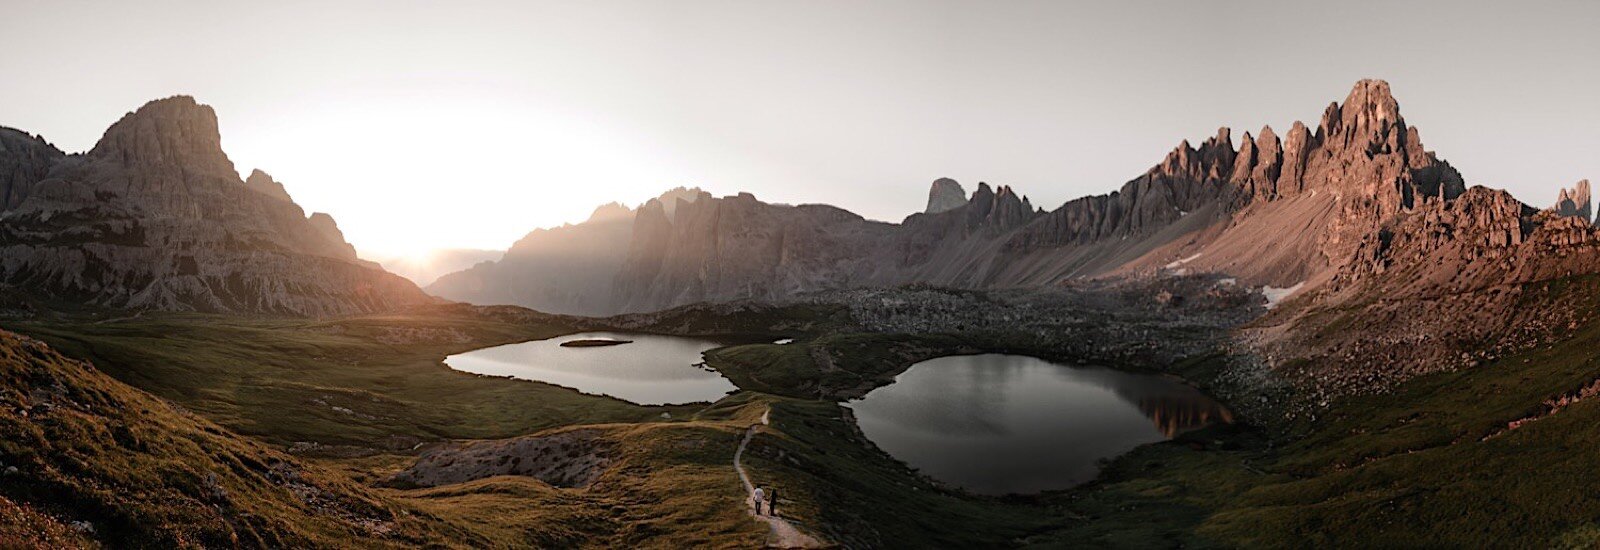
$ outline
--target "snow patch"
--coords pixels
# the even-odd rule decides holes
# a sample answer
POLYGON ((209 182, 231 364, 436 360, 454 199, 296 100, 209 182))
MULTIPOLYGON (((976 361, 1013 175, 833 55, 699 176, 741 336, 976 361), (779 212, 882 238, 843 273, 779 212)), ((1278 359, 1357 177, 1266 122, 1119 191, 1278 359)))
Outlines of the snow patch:
POLYGON ((1197 253, 1191 256, 1177 260, 1165 265, 1165 269, 1174 269, 1196 259, 1202 256, 1203 253, 1197 253))
POLYGON ((1284 299, 1298 291, 1306 284, 1304 280, 1292 286, 1285 288, 1279 288, 1268 286, 1264 286, 1261 290, 1262 294, 1267 300, 1266 308, 1271 309, 1284 299))
POLYGON ((783 338, 785 339, 780 339, 773 342, 773 344, 780 345, 786 345, 791 343, 795 340, 792 338, 783 338))

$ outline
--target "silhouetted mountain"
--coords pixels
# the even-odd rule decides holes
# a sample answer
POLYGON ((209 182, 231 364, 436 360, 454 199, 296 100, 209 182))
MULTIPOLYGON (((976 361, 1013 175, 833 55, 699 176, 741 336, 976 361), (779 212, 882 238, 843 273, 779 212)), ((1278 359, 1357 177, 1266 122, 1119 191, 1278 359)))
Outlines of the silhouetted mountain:
POLYGON ((0 196, 6 197, 0 216, 0 281, 53 301, 113 308, 317 315, 378 311, 431 300, 413 284, 357 257, 329 215, 318 213, 308 218, 276 181, 258 169, 244 182, 221 147, 214 110, 182 95, 152 102, 114 123, 90 152, 66 156, 40 139, 10 129, 0 131, 0 196))
MULTIPOLYGON (((428 286, 429 292, 444 298, 475 303, 516 304, 544 311, 595 315, 611 313, 618 298, 612 294, 611 284, 625 259, 634 229, 635 211, 619 204, 611 203, 597 208, 586 222, 532 231, 510 247, 498 261, 484 261, 464 270, 442 276, 428 286)), ((680 188, 663 195, 675 201, 693 200, 704 193, 680 188)), ((660 199, 650 201, 659 205, 660 199)))

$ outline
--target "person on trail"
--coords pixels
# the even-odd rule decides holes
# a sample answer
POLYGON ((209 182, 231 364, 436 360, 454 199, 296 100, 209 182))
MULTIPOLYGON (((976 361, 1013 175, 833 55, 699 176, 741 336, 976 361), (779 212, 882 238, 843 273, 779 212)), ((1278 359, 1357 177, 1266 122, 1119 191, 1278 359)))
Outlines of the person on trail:
POLYGON ((762 504, 765 499, 765 493, 761 487, 757 486, 754 490, 752 496, 755 508, 755 515, 762 515, 762 504))
POLYGON ((769 488, 766 492, 768 514, 774 517, 777 516, 775 509, 777 501, 777 493, 776 488, 769 488))

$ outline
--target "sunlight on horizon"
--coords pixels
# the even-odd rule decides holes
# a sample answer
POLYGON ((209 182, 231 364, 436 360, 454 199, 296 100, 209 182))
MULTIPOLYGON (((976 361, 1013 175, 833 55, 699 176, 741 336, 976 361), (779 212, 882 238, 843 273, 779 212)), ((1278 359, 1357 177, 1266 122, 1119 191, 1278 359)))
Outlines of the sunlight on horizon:
POLYGON ((280 107, 280 112, 248 114, 219 112, 226 149, 243 175, 258 167, 282 183, 307 212, 329 211, 363 257, 402 257, 423 261, 443 248, 504 249, 532 229, 584 221, 597 205, 614 200, 633 206, 674 186, 686 184, 676 167, 641 139, 606 120, 569 108, 537 109, 532 102, 510 102, 492 98, 412 95, 330 97, 280 107), (473 212, 470 224, 446 223, 444 213, 473 212), (412 216, 410 223, 392 223, 395 211, 412 216), (493 195, 459 192, 463 189, 493 189, 493 195), (495 186, 469 185, 496 180, 495 186))

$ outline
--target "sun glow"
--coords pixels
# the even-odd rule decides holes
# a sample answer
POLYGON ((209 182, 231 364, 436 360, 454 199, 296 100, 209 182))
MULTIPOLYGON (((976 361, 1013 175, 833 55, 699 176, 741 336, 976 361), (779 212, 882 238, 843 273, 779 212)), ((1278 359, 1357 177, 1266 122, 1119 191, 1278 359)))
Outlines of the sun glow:
POLYGON ((675 170, 636 137, 606 120, 568 107, 539 109, 525 103, 446 95, 324 97, 291 105, 271 113, 220 113, 226 148, 242 173, 257 167, 275 176, 307 211, 332 212, 348 239, 366 256, 403 256, 425 261, 434 250, 449 248, 503 249, 530 229, 583 220, 597 204, 617 200, 638 202, 674 184, 675 170))

